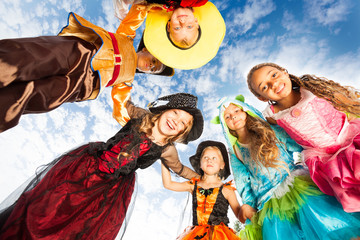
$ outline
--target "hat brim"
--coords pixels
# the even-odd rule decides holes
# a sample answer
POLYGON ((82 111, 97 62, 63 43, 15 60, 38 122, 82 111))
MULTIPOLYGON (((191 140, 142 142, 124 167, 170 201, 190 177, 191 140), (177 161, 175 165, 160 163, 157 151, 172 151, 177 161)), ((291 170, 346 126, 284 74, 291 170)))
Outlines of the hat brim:
POLYGON ((201 30, 201 36, 197 43, 188 49, 182 49, 178 48, 172 44, 167 35, 166 26, 173 12, 160 11, 154 12, 150 12, 147 17, 145 30, 144 33, 144 42, 149 52, 163 63, 173 68, 184 69, 194 69, 203 66, 216 56, 218 50, 225 35, 226 28, 225 23, 220 13, 214 4, 207 2, 206 4, 200 7, 193 7, 194 11, 194 15, 198 20, 201 30))
POLYGON ((228 153, 226 148, 224 144, 220 142, 208 140, 209 141, 204 141, 199 144, 196 151, 196 154, 190 157, 189 160, 193 168, 198 174, 202 175, 202 171, 200 167, 200 163, 201 155, 204 149, 207 147, 213 146, 218 148, 222 154, 225 165, 224 179, 226 179, 230 174, 230 170, 228 153))
MULTIPOLYGON (((186 144, 191 141, 198 139, 201 135, 203 131, 203 128, 204 122, 202 114, 200 110, 196 108, 182 107, 177 107, 176 109, 184 110, 185 111, 189 113, 193 116, 193 125, 187 137, 182 142, 182 143, 186 144)), ((162 105, 164 106, 155 107, 151 107, 150 106, 149 111, 156 114, 169 109, 175 109, 172 107, 168 107, 170 106, 162 105)))
MULTIPOLYGON (((162 72, 158 73, 153 73, 153 75, 157 75, 166 76, 170 77, 174 75, 175 73, 174 69, 168 66, 163 63, 163 64, 165 67, 162 72)), ((144 34, 143 34, 138 46, 137 51, 137 52, 141 51, 143 48, 147 48, 146 47, 144 43, 144 34)), ((141 71, 140 71, 137 69, 136 68, 136 73, 145 73, 141 71)))

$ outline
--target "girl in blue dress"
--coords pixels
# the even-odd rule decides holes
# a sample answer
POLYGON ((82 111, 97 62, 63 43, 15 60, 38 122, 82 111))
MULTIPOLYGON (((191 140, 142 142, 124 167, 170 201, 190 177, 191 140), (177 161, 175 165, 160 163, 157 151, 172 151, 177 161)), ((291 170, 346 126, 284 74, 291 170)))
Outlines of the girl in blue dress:
POLYGON ((303 165, 294 163, 294 153, 302 150, 279 126, 270 126, 265 120, 260 112, 251 106, 245 103, 243 96, 239 96, 235 99, 223 98, 218 105, 219 115, 212 122, 222 124, 224 135, 229 147, 231 164, 236 186, 244 204, 242 208, 244 216, 248 219, 247 224, 241 235, 242 239, 294 239, 319 239, 323 240, 334 239, 351 239, 360 236, 360 213, 345 213, 341 206, 334 197, 323 194, 312 181, 307 170, 303 165))

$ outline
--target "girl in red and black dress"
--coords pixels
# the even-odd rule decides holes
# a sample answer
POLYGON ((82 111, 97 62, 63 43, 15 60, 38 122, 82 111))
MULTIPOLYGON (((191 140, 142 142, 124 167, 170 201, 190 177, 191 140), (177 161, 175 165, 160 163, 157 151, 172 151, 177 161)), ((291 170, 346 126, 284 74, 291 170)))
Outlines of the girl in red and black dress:
POLYGON ((135 178, 135 171, 139 168, 143 169, 148 167, 160 158, 165 165, 181 176, 190 179, 199 175, 181 164, 173 142, 187 143, 200 137, 203 129, 203 117, 197 106, 197 98, 191 94, 179 93, 160 98, 151 104, 148 111, 136 107, 129 103, 128 110, 131 120, 116 134, 106 142, 93 142, 80 147, 67 153, 55 160, 31 182, 16 202, 0 214, 0 239, 102 239, 106 240, 115 239, 122 225, 134 190, 135 178))

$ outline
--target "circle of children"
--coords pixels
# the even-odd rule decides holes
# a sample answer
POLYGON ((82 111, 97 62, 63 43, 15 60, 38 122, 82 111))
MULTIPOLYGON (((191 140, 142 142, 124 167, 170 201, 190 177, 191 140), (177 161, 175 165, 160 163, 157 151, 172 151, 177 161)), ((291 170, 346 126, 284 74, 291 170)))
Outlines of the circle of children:
POLYGON ((158 159, 162 161, 162 176, 164 188, 192 193, 193 225, 186 229, 177 239, 343 239, 357 239, 360 235, 360 117, 360 92, 350 87, 345 87, 333 81, 306 74, 300 77, 291 74, 284 68, 273 63, 264 63, 254 66, 248 74, 247 83, 250 90, 258 99, 270 103, 263 113, 246 103, 242 96, 222 98, 218 104, 218 115, 211 122, 221 125, 227 143, 208 140, 200 143, 195 154, 189 158, 193 170, 181 164, 175 145, 176 141, 186 144, 199 138, 203 131, 203 116, 197 105, 197 97, 186 92, 159 97, 145 109, 135 106, 130 100, 130 92, 135 73, 145 73, 172 76, 175 68, 184 69, 198 68, 210 61, 216 54, 225 34, 225 23, 214 5, 206 0, 161 1, 157 0, 132 4, 129 11, 124 0, 115 4, 125 15, 115 33, 110 33, 73 13, 69 14, 68 25, 56 36, 0 40, 1 77, 0 82, 0 132, 16 126, 22 114, 49 112, 64 103, 94 99, 107 87, 112 86, 113 116, 124 127, 106 142, 91 142, 68 152, 50 163, 24 188, 19 197, 0 212, 0 239, 115 239, 126 224, 126 214, 133 196, 137 168, 146 169, 158 159), (227 214, 229 205, 237 218, 246 225, 237 235, 229 226, 227 214), (133 45, 136 30, 146 19, 146 26, 140 44, 136 52, 133 45), (172 181, 169 169, 189 181, 182 182, 172 181), (301 153, 303 164, 296 164, 295 152, 301 153), (232 174, 236 188, 229 182, 222 182, 232 174), (242 205, 238 202, 235 191, 240 194, 242 205))

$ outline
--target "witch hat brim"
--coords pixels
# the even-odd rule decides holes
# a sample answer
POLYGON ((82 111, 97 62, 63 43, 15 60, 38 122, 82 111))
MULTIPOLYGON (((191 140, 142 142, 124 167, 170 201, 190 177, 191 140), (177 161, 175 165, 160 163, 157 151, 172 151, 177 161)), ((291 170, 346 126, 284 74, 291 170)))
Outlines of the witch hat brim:
POLYGON ((202 153, 205 148, 210 146, 217 147, 220 151, 222 155, 225 165, 224 170, 224 174, 223 176, 225 180, 230 174, 229 158, 228 153, 226 147, 223 143, 217 141, 207 140, 209 141, 204 141, 199 144, 196 151, 196 154, 190 157, 189 160, 193 168, 198 174, 202 175, 203 173, 202 169, 200 167, 200 162, 202 153))
MULTIPOLYGON (((163 64, 165 67, 162 72, 158 73, 153 73, 153 75, 169 76, 170 77, 174 75, 175 73, 174 69, 168 66, 163 63, 163 64)), ((144 32, 142 36, 142 37, 139 43, 137 50, 137 52, 141 51, 144 47, 147 49, 144 43, 144 32)), ((137 69, 136 68, 136 73, 145 73, 141 71, 140 71, 137 69)), ((153 53, 152 55, 154 56, 153 53)))
POLYGON ((189 113, 193 116, 193 125, 189 133, 186 138, 181 142, 185 144, 191 141, 198 139, 201 135, 203 131, 204 120, 201 111, 197 107, 197 97, 191 94, 185 93, 178 93, 158 98, 157 100, 149 104, 148 108, 150 112, 157 114, 169 109, 178 109, 183 110, 189 113))

